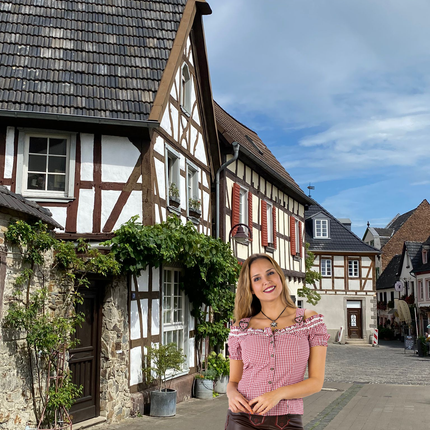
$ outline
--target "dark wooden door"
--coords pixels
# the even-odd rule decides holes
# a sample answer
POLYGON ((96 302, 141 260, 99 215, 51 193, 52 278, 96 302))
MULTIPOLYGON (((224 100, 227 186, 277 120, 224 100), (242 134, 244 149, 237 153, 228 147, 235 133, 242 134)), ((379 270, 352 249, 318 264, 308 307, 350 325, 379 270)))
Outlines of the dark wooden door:
POLYGON ((82 292, 84 299, 83 304, 77 305, 77 311, 83 313, 85 318, 82 326, 77 328, 75 336, 80 341, 76 348, 70 350, 70 368, 72 372, 72 381, 77 385, 83 387, 82 397, 76 400, 70 411, 74 423, 82 421, 99 416, 100 412, 100 352, 101 310, 99 297, 100 293, 97 284, 93 284, 88 290, 86 289, 82 292))
POLYGON ((348 308, 347 310, 348 326, 348 337, 351 339, 361 339, 362 337, 361 308, 348 308))

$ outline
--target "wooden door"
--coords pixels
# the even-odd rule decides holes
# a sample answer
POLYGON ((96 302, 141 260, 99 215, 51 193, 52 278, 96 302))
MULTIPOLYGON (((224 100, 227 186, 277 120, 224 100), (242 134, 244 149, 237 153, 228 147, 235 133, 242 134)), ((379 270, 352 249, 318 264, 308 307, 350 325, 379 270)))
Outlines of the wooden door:
POLYGON ((361 308, 347 308, 348 328, 348 337, 351 339, 362 339, 362 325, 361 308))
POLYGON ((99 416, 100 412, 100 353, 101 323, 100 290, 102 286, 95 283, 88 289, 86 289, 82 292, 84 299, 83 303, 77 305, 77 311, 83 313, 85 318, 81 327, 77 327, 75 336, 80 341, 76 348, 70 350, 70 368, 72 372, 72 380, 74 384, 83 387, 82 397, 78 398, 72 407, 70 411, 73 423, 75 423, 99 416))

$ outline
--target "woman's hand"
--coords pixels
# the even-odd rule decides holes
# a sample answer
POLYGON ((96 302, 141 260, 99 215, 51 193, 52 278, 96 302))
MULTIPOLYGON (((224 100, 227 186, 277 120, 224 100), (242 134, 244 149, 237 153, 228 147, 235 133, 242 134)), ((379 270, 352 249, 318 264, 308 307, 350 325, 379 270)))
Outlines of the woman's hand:
POLYGON ((251 413, 256 414, 263 415, 270 411, 273 407, 277 405, 282 398, 276 391, 271 391, 252 399, 249 403, 252 407, 253 412, 251 413))
POLYGON ((238 392, 237 388, 233 387, 229 387, 227 391, 227 395, 229 400, 229 408, 232 412, 236 413, 241 412, 249 413, 253 413, 251 406, 250 406, 248 401, 238 392))

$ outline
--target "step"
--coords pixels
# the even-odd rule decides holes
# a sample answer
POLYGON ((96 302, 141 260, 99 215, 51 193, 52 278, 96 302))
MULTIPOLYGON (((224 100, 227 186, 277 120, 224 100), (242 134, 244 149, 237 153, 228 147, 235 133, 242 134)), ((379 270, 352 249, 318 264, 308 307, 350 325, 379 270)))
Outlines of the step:
POLYGON ((363 346, 370 347, 373 345, 362 339, 349 339, 345 341, 345 345, 346 344, 354 346, 363 346))
POLYGON ((101 416, 90 419, 74 424, 73 425, 73 430, 81 430, 96 426, 101 424, 105 424, 107 420, 106 421, 106 417, 102 417, 101 416))

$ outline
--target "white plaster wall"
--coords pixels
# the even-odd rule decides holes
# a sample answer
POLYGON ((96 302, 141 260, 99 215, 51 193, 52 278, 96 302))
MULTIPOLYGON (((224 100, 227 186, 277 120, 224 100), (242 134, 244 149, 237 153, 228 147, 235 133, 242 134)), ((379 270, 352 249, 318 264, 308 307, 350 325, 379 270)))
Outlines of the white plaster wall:
POLYGON ((179 121, 178 123, 179 117, 179 113, 177 109, 172 105, 170 105, 170 109, 171 113, 173 126, 172 127, 171 135, 175 141, 179 141, 179 121))
POLYGON ((148 299, 143 299, 139 302, 141 302, 142 323, 142 336, 143 338, 147 338, 148 334, 148 327, 147 323, 148 319, 148 299))
POLYGON ((330 278, 322 278, 321 281, 321 285, 322 289, 327 289, 331 290, 332 288, 332 279, 330 278))
POLYGON ((335 283, 334 284, 335 290, 345 290, 345 284, 344 279, 335 279, 335 283))
POLYGON ((130 385, 135 385, 139 383, 143 382, 142 365, 142 352, 141 347, 135 347, 130 350, 130 385))
POLYGON ((190 125, 190 152, 193 153, 194 151, 194 145, 197 139, 198 135, 198 131, 194 126, 190 125))
POLYGON ((203 140, 202 136, 199 132, 198 139, 198 141, 195 154, 195 157, 199 160, 206 165, 208 164, 203 140))
POLYGON ((86 181, 93 181, 93 166, 94 144, 94 134, 87 134, 83 133, 81 136, 81 180, 86 181))
POLYGON ((359 291, 360 289, 360 281, 357 279, 351 279, 350 277, 349 282, 349 290, 354 291, 359 291))
POLYGON ((77 214, 77 233, 83 233, 92 232, 93 222, 93 216, 95 193, 95 189, 81 189, 79 192, 79 202, 77 214))
POLYGON ((188 367, 194 367, 195 363, 194 364, 195 348, 195 338, 189 338, 188 343, 188 351, 187 355, 188 361, 188 367))
POLYGON ((209 207, 210 197, 208 193, 204 192, 203 193, 203 203, 203 219, 209 221, 209 207))
POLYGON ((139 316, 138 311, 138 301, 136 300, 132 300, 131 302, 130 317, 130 338, 131 340, 140 339, 141 337, 141 328, 139 316))
POLYGON ((166 180, 165 165, 166 164, 161 161, 155 158, 154 157, 155 167, 156 179, 158 187, 159 196, 162 200, 166 198, 166 180))
POLYGON ((138 289, 139 292, 148 292, 149 290, 149 269, 148 267, 143 271, 142 271, 140 275, 137 277, 138 289))
POLYGON ((164 157, 165 155, 165 144, 164 140, 161 136, 157 136, 154 145, 154 151, 160 154, 164 157))
POLYGON ((140 153, 138 149, 130 142, 128 138, 113 136, 102 136, 102 181, 107 182, 126 182, 133 170, 138 160, 140 153))
POLYGON ((161 223, 159 209, 159 205, 155 203, 154 205, 155 215, 155 222, 156 224, 160 224, 161 223))
POLYGON ((345 276, 345 272, 343 267, 334 267, 333 272, 335 277, 343 277, 345 276))
POLYGON ((12 178, 13 167, 14 157, 14 139, 15 131, 14 127, 7 127, 6 136, 5 160, 4 178, 12 178))
MULTIPOLYGON (((57 221, 64 229, 65 227, 67 216, 67 208, 63 207, 50 207, 46 207, 51 211, 53 219, 57 221)), ((54 230, 57 231, 61 232, 63 230, 57 229, 54 230)))
POLYGON ((344 263, 344 257, 342 256, 334 256, 333 264, 336 265, 340 265, 338 266, 342 265, 343 267, 344 263))
POLYGON ((159 299, 154 299, 156 300, 152 300, 152 320, 151 324, 152 335, 159 335, 160 325, 160 314, 159 303, 159 299))
POLYGON ((153 266, 152 271, 152 291, 155 292, 155 291, 159 291, 160 287, 160 268, 154 268, 153 266))

